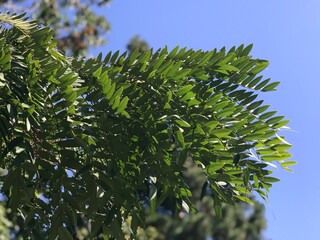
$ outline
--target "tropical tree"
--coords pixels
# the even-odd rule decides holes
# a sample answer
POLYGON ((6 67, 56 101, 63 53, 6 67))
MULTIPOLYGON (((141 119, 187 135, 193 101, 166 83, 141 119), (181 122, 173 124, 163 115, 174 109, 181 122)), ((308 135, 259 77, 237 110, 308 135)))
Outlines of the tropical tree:
POLYGON ((130 54, 115 52, 89 59, 67 58, 58 52, 50 29, 25 20, 22 16, 1 14, 0 19, 13 26, 2 25, 0 33, 0 143, 2 192, 8 212, 7 218, 19 225, 10 233, 23 238, 54 239, 59 235, 61 239, 107 238, 124 239, 124 228, 130 226, 130 235, 134 237, 139 226, 145 226, 145 208, 153 214, 160 208, 177 215, 183 212, 195 212, 196 208, 192 201, 191 184, 185 179, 186 159, 190 159, 201 169, 204 179, 201 195, 211 197, 216 214, 221 214, 222 203, 233 204, 239 200, 252 204, 248 194, 254 191, 265 199, 272 184, 278 180, 272 176, 271 167, 278 163, 286 170, 295 162, 285 161, 291 156, 286 150, 291 147, 278 132, 289 122, 282 116, 277 116, 275 111, 267 111, 270 105, 264 105, 262 100, 257 100, 257 91, 273 91, 279 83, 264 79, 258 74, 269 65, 267 61, 253 58, 249 55, 252 46, 206 51, 181 48, 152 50, 140 52, 136 50, 130 54))

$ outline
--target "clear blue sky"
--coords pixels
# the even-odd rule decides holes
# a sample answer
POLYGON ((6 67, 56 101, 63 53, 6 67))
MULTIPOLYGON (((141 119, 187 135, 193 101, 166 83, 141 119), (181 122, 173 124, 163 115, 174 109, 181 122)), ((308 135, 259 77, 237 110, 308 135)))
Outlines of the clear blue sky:
POLYGON ((158 48, 167 45, 171 48, 177 45, 206 50, 237 45, 254 43, 253 57, 268 59, 271 64, 264 72, 264 77, 270 77, 276 81, 281 81, 278 91, 262 95, 263 99, 282 115, 291 120, 290 127, 296 131, 285 134, 293 145, 292 152, 298 164, 294 168, 294 173, 288 173, 279 169, 275 173, 282 181, 272 186, 269 202, 266 206, 266 213, 268 221, 268 228, 265 234, 267 239, 278 240, 299 240, 303 239, 314 240, 320 239, 320 193, 319 189, 320 179, 319 139, 320 135, 319 119, 320 93, 320 0, 271 0, 267 1, 253 0, 226 0, 222 1, 208 0, 164 0, 160 1, 140 0, 130 1, 112 0, 111 5, 99 12, 105 15, 111 22, 112 30, 108 36, 108 43, 102 52, 120 49, 125 50, 125 46, 132 36, 138 34, 149 43, 151 47, 158 48))

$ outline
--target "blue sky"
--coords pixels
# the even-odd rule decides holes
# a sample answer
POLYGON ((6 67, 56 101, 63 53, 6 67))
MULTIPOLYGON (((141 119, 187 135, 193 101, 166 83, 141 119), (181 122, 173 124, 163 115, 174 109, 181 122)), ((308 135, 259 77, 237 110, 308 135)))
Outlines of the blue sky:
POLYGON ((158 1, 142 0, 128 1, 112 0, 109 7, 99 10, 100 14, 104 14, 111 23, 112 30, 108 36, 108 44, 98 51, 107 52, 111 50, 125 50, 125 46, 132 36, 138 34, 149 43, 151 47, 158 48, 167 45, 171 48, 177 45, 198 49, 208 50, 225 46, 229 48, 235 45, 255 43, 252 54, 255 58, 262 58, 270 61, 270 65, 264 72, 264 77, 270 77, 275 81, 281 81, 278 91, 261 95, 272 108, 291 120, 290 127, 295 131, 286 133, 287 139, 294 145, 291 151, 298 164, 293 169, 295 173, 289 173, 280 169, 275 171, 275 175, 282 181, 272 186, 269 203, 265 205, 268 222, 268 228, 265 234, 267 239, 278 240, 288 239, 293 240, 310 239, 319 239, 320 233, 320 207, 318 203, 320 196, 319 188, 320 162, 318 158, 320 129, 319 125, 320 85, 320 0, 271 0, 267 1, 251 0, 226 0, 222 1, 208 0, 193 1, 189 0, 166 0, 158 1))

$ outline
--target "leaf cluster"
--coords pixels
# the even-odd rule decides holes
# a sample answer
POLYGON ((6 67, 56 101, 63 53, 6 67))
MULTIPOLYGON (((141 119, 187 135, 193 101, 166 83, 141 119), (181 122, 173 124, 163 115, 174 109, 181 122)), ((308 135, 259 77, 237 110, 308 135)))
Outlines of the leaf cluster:
POLYGON ((257 75, 269 65, 267 61, 252 58, 249 54, 252 46, 208 51, 203 51, 177 47, 170 51, 166 48, 141 52, 137 50, 128 55, 117 52, 89 59, 68 59, 57 51, 53 35, 49 28, 33 25, 28 28, 28 35, 12 22, 14 28, 0 29, 0 166, 8 172, 2 176, 3 186, 1 190, 13 215, 18 214, 24 220, 21 233, 25 237, 56 239, 57 233, 63 240, 78 237, 112 236, 118 240, 124 237, 121 228, 124 219, 131 218, 132 235, 144 222, 144 210, 146 206, 154 213, 158 207, 165 207, 175 215, 181 210, 196 211, 190 199, 191 193, 183 175, 185 159, 189 156, 200 166, 206 178, 203 189, 210 190, 216 212, 220 213, 222 201, 231 204, 239 200, 252 203, 247 194, 255 190, 265 199, 271 185, 279 179, 272 177, 270 167, 279 162, 285 169, 294 162, 285 160, 292 156, 286 150, 291 147, 277 131, 289 122, 268 109, 270 105, 264 105, 262 100, 257 100, 257 91, 272 91, 279 84, 257 75), (84 234, 82 228, 89 229, 84 234))

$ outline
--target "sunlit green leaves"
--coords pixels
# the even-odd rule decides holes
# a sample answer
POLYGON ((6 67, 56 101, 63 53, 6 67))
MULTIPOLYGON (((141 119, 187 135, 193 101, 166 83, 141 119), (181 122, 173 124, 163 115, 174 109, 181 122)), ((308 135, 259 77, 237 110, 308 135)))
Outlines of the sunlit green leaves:
POLYGON ((282 162, 281 165, 283 167, 287 167, 291 166, 296 165, 296 162, 294 161, 285 161, 287 162, 282 162))
POLYGON ((176 132, 176 136, 177 140, 180 145, 181 148, 184 149, 185 145, 184 137, 182 132, 181 129, 178 129, 176 132))
POLYGON ((249 197, 239 195, 235 195, 234 197, 239 199, 240 200, 249 204, 252 205, 254 204, 253 201, 248 198, 249 197))
POLYGON ((185 86, 184 86, 177 91, 177 95, 180 96, 184 95, 190 91, 194 86, 190 84, 189 84, 185 86))
POLYGON ((251 203, 246 196, 250 191, 256 191, 265 199, 271 185, 277 181, 269 169, 280 164, 283 169, 290 171, 289 167, 295 164, 287 150, 292 146, 278 132, 289 123, 284 117, 279 116, 258 98, 258 91, 273 91, 278 84, 257 74, 268 66, 268 62, 248 56, 252 46, 237 48, 206 51, 175 48, 169 52, 167 48, 142 52, 135 51, 128 56, 119 52, 108 53, 102 62, 102 53, 97 58, 69 60, 55 50, 50 29, 40 27, 30 31, 30 37, 14 29, 7 31, 0 30, 0 153, 2 157, 1 169, 8 169, 2 194, 9 198, 9 207, 17 209, 31 218, 37 214, 42 216, 39 220, 42 225, 53 225, 56 230, 55 234, 67 239, 75 219, 83 215, 94 222, 94 231, 121 238, 121 223, 135 208, 134 222, 143 222, 143 202, 153 209, 165 202, 176 202, 171 207, 170 211, 193 208, 190 204, 190 191, 183 178, 184 164, 187 155, 199 165, 214 198, 217 211, 222 202, 233 203, 236 199, 251 203), (28 186, 37 186, 36 192, 46 199, 37 205, 34 201, 35 189, 31 189, 21 197, 21 191, 28 186), (150 176, 158 181, 149 183, 150 176), (61 229, 62 224, 66 225, 66 231, 61 229))
POLYGON ((190 126, 190 124, 183 120, 179 119, 175 120, 175 121, 178 125, 182 127, 186 127, 189 128, 190 126))
POLYGON ((225 165, 223 162, 213 162, 208 166, 208 170, 207 170, 209 174, 215 173, 216 172, 220 169, 225 165))
POLYGON ((219 138, 224 138, 229 136, 229 135, 232 131, 228 129, 216 129, 210 132, 219 138))
POLYGON ((119 104, 117 110, 117 112, 121 114, 125 109, 128 103, 129 99, 127 96, 123 98, 119 104))
POLYGON ((270 83, 270 84, 262 88, 262 91, 265 91, 263 92, 268 91, 274 91, 275 90, 275 86, 276 87, 281 83, 279 82, 273 82, 275 83, 270 83))

